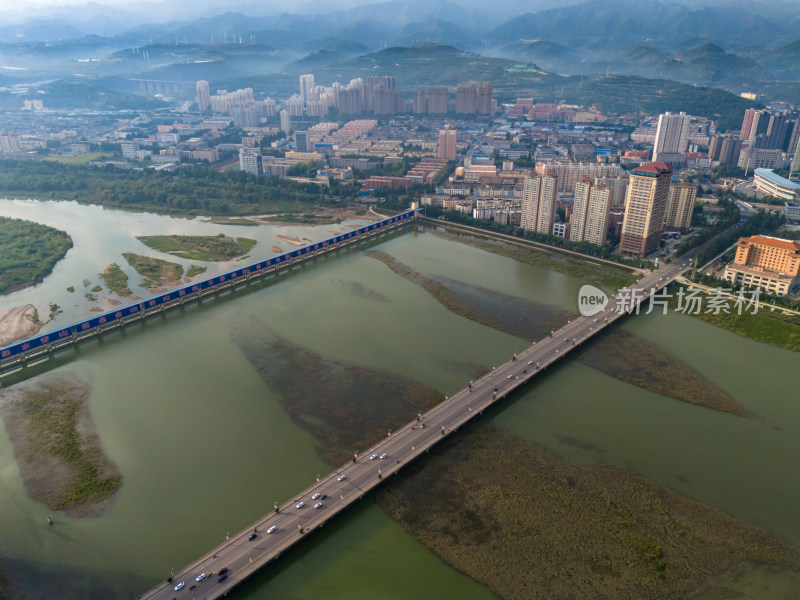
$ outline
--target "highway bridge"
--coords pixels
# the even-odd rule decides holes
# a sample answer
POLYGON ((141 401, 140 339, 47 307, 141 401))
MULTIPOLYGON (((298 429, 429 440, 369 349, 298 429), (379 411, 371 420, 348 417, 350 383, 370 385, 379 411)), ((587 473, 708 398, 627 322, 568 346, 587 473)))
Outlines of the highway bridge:
POLYGON ((641 303, 670 283, 688 267, 688 262, 667 265, 645 277, 629 288, 623 288, 605 304, 597 304, 596 313, 573 320, 490 371, 415 419, 297 494, 269 513, 175 573, 170 581, 163 581, 141 597, 154 600, 171 600, 177 598, 218 598, 226 595, 255 572, 277 558, 315 529, 320 527, 412 461, 486 409, 528 382, 592 337, 626 315, 636 311, 641 303))

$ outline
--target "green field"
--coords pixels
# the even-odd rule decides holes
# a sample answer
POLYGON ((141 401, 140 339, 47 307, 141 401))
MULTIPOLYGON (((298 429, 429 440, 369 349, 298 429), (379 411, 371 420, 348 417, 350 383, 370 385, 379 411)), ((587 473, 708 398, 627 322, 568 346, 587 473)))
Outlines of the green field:
POLYGON ((18 287, 40 282, 51 272, 57 262, 62 259, 73 245, 72 240, 66 232, 33 222, 0 217, 0 294, 18 287))
POLYGON ((231 238, 220 234, 216 236, 184 236, 180 235, 160 236, 145 236, 137 238, 146 245, 155 250, 189 259, 214 262, 231 260, 246 254, 256 245, 255 240, 244 238, 231 238))

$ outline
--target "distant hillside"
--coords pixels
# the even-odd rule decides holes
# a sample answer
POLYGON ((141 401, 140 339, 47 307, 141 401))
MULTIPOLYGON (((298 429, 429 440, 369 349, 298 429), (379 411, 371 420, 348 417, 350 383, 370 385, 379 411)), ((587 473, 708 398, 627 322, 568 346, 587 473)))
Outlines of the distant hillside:
POLYGON ((328 65, 345 61, 356 56, 362 55, 368 50, 363 44, 354 42, 341 42, 330 48, 311 53, 298 60, 289 63, 285 66, 285 70, 290 71, 299 71, 308 72, 328 65))
POLYGON ((551 72, 559 72, 574 73, 580 66, 584 58, 578 50, 548 40, 518 40, 499 49, 500 55, 511 59, 534 63, 551 72))
POLYGON ((789 79, 800 80, 800 39, 797 40, 774 51, 770 50, 764 53, 760 59, 766 67, 781 79, 789 79))
POLYGON ((583 45, 591 41, 612 41, 616 44, 648 40, 668 41, 678 46, 686 39, 698 38, 718 40, 739 39, 777 39, 796 35, 796 15, 787 21, 772 20, 755 13, 714 7, 691 8, 683 5, 652 0, 642 3, 637 0, 616 0, 612 2, 591 2, 579 5, 553 9, 518 16, 489 32, 485 37, 495 43, 507 43, 522 39, 544 39, 567 45, 583 45))
POLYGON ((468 35, 452 22, 438 19, 434 19, 406 24, 396 32, 392 39, 392 46, 415 46, 426 42, 431 43, 454 46, 463 49, 470 48, 476 45, 476 40, 468 35))

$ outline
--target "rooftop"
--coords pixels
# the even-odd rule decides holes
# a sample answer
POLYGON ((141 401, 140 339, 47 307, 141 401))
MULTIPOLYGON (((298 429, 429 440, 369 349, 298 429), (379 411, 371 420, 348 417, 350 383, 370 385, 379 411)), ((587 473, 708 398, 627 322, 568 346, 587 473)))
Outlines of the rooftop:
POLYGON ((653 175, 651 174, 659 175, 663 173, 670 173, 673 171, 672 167, 662 162, 654 162, 638 167, 632 171, 636 174, 653 175))
POLYGON ((755 175, 762 177, 779 186, 796 191, 800 190, 800 184, 791 181, 774 173, 772 169, 762 168, 755 168, 755 175))
POLYGON ((745 243, 765 245, 797 252, 800 252, 800 243, 775 237, 758 235, 755 235, 748 238, 740 238, 739 243, 745 243))

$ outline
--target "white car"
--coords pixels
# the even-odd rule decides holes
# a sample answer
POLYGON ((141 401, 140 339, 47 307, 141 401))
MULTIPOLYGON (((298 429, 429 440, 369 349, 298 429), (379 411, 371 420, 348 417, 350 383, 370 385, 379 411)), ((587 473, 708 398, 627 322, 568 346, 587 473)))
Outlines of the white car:
POLYGON ((312 497, 313 500, 315 500, 319 498, 321 494, 318 492, 319 493, 315 493, 312 497))
POLYGON ((316 503, 314 506, 315 509, 319 509, 322 508, 322 503, 316 503))
POLYGON ((274 533, 277 529, 277 527, 273 525, 267 531, 268 534, 274 533))
POLYGON ((370 460, 374 460, 378 458, 378 455, 376 454, 374 454, 370 456, 370 460))
POLYGON ((342 481, 346 479, 346 476, 344 475, 340 475, 337 479, 338 481, 342 481))
POLYGON ((196 577, 196 582, 199 582, 206 578, 206 574, 204 573, 202 573, 196 577))
POLYGON ((304 507, 305 505, 303 501, 300 501, 296 506, 297 509, 300 509, 304 507))
POLYGON ((534 361, 530 360, 532 361, 528 361, 527 365, 528 363, 528 365, 532 365, 534 361))
POLYGON ((387 453, 383 453, 380 455, 380 459, 386 459, 388 455, 387 453))
POLYGON ((175 591, 179 591, 181 589, 185 586, 185 582, 179 582, 174 588, 175 591))

